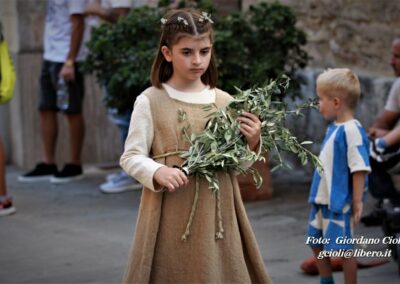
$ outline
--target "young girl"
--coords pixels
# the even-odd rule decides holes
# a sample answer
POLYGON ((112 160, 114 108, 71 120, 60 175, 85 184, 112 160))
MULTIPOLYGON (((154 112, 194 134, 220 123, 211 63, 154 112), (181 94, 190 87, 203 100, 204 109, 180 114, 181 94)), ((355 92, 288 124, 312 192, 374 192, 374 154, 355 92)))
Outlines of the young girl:
MULTIPOLYGON (((213 103, 220 107, 227 105, 232 98, 226 93, 216 88, 217 73, 212 44, 213 34, 212 21, 206 13, 185 9, 171 11, 162 20, 162 33, 157 55, 152 68, 151 78, 153 86, 143 92, 136 100, 124 153, 121 158, 121 165, 125 171, 144 185, 132 249, 124 281, 130 283, 270 283, 269 279, 242 202, 237 181, 234 173, 221 172, 217 173, 221 189, 217 196, 211 193, 207 180, 191 175, 187 176, 173 165, 181 165, 183 161, 176 152, 189 149, 190 144, 182 136, 182 128, 189 122, 189 132, 197 133, 203 130, 208 119, 204 106, 213 103), (179 113, 187 113, 187 121, 179 122, 179 113), (192 206, 196 194, 197 206, 192 206)), ((255 151, 259 149, 261 123, 255 115, 244 113, 239 119, 241 126, 241 131, 247 140, 250 148, 255 151)))

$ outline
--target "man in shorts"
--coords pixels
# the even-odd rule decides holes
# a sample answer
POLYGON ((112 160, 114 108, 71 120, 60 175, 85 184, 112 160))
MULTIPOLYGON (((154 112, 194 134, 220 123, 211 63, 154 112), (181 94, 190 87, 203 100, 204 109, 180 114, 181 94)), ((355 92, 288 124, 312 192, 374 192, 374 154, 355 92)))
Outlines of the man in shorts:
POLYGON ((40 114, 41 137, 43 148, 43 161, 37 164, 34 169, 19 177, 20 182, 31 182, 47 180, 56 183, 69 182, 83 177, 81 161, 81 153, 84 137, 84 120, 82 112, 82 108, 84 93, 84 77, 79 68, 80 62, 84 60, 86 51, 84 45, 91 33, 85 22, 84 10, 88 0, 49 0, 45 26, 44 41, 44 52, 40 82, 40 91, 38 107, 40 114), (62 111, 67 118, 69 130, 70 152, 70 160, 59 172, 57 168, 55 154, 58 132, 57 111, 62 111), (67 104, 61 109, 57 104, 57 91, 60 79, 64 81, 68 95, 67 104))

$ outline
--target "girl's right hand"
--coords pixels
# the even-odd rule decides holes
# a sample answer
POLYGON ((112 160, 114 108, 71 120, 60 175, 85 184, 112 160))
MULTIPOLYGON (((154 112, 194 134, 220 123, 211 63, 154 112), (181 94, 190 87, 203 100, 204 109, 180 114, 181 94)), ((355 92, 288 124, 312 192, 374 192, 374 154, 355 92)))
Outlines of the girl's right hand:
POLYGON ((156 171, 153 178, 154 178, 155 182, 162 187, 167 188, 169 192, 173 192, 178 188, 182 186, 187 185, 189 181, 187 177, 180 169, 167 167, 168 166, 163 166, 156 171))

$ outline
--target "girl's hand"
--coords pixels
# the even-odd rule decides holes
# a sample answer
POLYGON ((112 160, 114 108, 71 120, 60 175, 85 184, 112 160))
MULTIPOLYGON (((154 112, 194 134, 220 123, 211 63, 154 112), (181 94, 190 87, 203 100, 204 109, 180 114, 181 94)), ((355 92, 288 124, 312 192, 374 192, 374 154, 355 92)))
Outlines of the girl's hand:
POLYGON ((189 181, 186 175, 180 170, 175 168, 171 168, 166 166, 163 166, 156 171, 153 177, 157 184, 158 184, 162 187, 167 188, 169 192, 173 192, 178 188, 182 186, 187 185, 189 181))
POLYGON ((243 112, 237 119, 240 123, 240 130, 241 132, 245 137, 247 141, 249 148, 253 151, 255 151, 260 141, 261 129, 261 122, 258 117, 253 114, 247 112, 243 112))

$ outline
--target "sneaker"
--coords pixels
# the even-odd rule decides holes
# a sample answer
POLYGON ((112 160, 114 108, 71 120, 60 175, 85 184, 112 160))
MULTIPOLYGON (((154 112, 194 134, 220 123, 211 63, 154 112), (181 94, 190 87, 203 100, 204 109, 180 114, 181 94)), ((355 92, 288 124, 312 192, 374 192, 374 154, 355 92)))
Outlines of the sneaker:
POLYGON ((33 170, 30 171, 18 177, 18 181, 23 182, 30 182, 47 181, 49 180, 58 172, 57 167, 55 164, 38 163, 33 170))
POLYGON ((135 180, 124 172, 122 171, 112 179, 100 185, 100 191, 104 193, 119 193, 127 191, 136 190, 142 189, 142 185, 135 180))
POLYGON ((70 182, 75 180, 79 180, 83 178, 83 174, 82 167, 81 165, 73 164, 66 164, 62 170, 58 173, 53 176, 50 180, 53 183, 65 183, 70 182))
POLYGON ((16 212, 16 208, 12 205, 12 198, 10 197, 5 197, 4 199, 0 200, 0 217, 2 216, 6 216, 12 214, 16 212))

